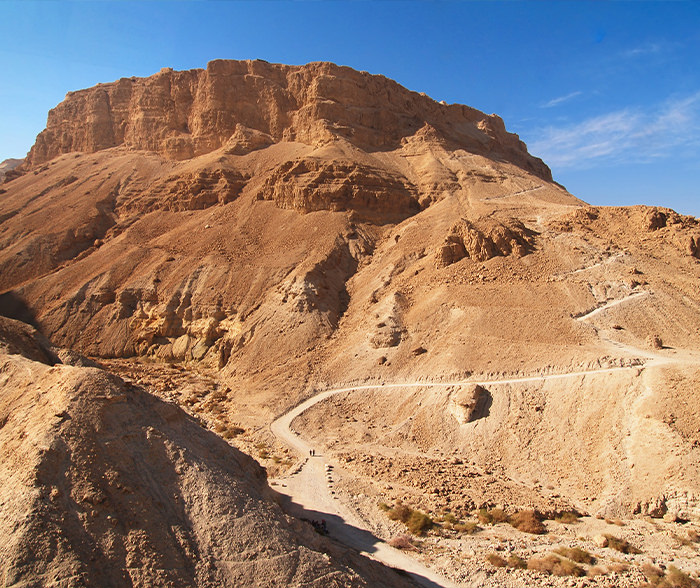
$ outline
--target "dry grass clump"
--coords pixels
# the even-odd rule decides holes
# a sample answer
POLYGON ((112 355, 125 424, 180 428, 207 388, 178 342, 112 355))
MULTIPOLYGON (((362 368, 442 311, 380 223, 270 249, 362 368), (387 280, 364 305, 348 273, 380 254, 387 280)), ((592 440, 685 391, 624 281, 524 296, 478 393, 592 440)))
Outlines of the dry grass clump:
POLYGON ((226 439, 231 439, 245 433, 245 429, 238 426, 229 426, 222 432, 222 436, 226 439))
POLYGON ((508 516, 503 509, 497 508, 488 509, 482 508, 477 511, 477 516, 480 523, 492 525, 508 521, 508 516))
POLYGON ((433 521, 428 515, 418 510, 413 510, 406 524, 407 527, 410 532, 416 535, 421 535, 433 526, 433 521))
POLYGON ((453 526, 453 530, 458 531, 456 532, 464 533, 468 535, 472 535, 481 529, 476 523, 472 522, 466 522, 462 523, 458 523, 453 526))
POLYGON ((527 569, 527 562, 522 558, 512 553, 507 559, 507 565, 512 568, 519 569, 527 569))
POLYGON ((637 554, 641 553, 641 550, 632 545, 627 541, 609 534, 604 535, 608 542, 607 546, 622 553, 627 554, 637 554))
POLYGON ((507 563, 506 559, 499 555, 495 553, 489 553, 485 559, 492 565, 496 567, 507 567, 507 563))
POLYGON ((508 522, 515 528, 523 532, 534 534, 545 534, 547 530, 543 523, 540 513, 534 510, 527 510, 523 511, 520 511, 509 517, 508 522))
POLYGON ((399 521, 403 523, 406 523, 411 514, 412 510, 410 507, 399 502, 392 508, 387 511, 387 516, 392 520, 399 521))
POLYGON ((443 514, 441 518, 443 523, 444 522, 449 525, 453 526, 458 523, 458 519, 457 518, 454 514, 450 512, 447 512, 443 514))
POLYGON ((566 559, 562 559, 554 554, 550 554, 542 558, 531 558, 527 563, 527 569, 558 576, 575 576, 579 577, 585 575, 585 570, 572 561, 566 559))
POLYGON ((518 569, 527 569, 527 562, 522 558, 514 554, 510 554, 507 559, 500 555, 495 553, 489 553, 486 558, 490 564, 496 567, 506 567, 518 569))
POLYGON ((565 511, 560 513, 556 516, 554 520, 559 523, 566 524, 573 524, 579 522, 579 516, 576 512, 572 511, 565 511))
POLYGON ((587 576, 590 577, 605 575, 608 573, 608 570, 600 566, 592 566, 587 572, 587 576))
POLYGON ((400 534, 393 537, 388 543, 392 547, 397 549, 408 550, 417 550, 417 547, 413 544, 411 539, 408 535, 404 534, 400 534))
POLYGON ((619 526, 624 528, 625 524, 621 519, 617 518, 613 519, 608 518, 604 518, 605 522, 610 525, 614 525, 619 526))
POLYGON ((674 588, 700 588, 700 583, 697 579, 692 578, 685 572, 669 564, 666 575, 664 579, 674 588))
POLYGON ((696 543, 700 542, 700 534, 698 534, 698 532, 693 529, 688 529, 687 533, 688 539, 692 542, 696 543))
POLYGON ((565 557, 575 562, 590 565, 595 562, 595 558, 587 551, 577 547, 574 548, 560 547, 555 550, 556 553, 565 557))
POLYGON ((420 535, 424 533, 433 526, 433 520, 427 515, 419 510, 415 510, 399 502, 392 508, 387 511, 387 516, 392 520, 400 521, 405 524, 410 532, 416 535, 420 535))
POLYGON ((665 573, 662 569, 649 563, 644 563, 641 570, 648 582, 642 586, 649 588, 700 588, 700 582, 674 566, 670 565, 665 573))

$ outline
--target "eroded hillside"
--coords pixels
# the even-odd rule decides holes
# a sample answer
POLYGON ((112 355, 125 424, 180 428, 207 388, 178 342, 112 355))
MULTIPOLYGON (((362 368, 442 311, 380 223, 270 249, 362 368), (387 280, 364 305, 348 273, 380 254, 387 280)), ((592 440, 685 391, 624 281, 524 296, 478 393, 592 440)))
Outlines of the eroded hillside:
POLYGON ((112 368, 142 379, 222 433, 234 425, 247 432, 233 442, 256 455, 272 471, 283 471, 274 453, 257 446, 280 447, 268 427, 275 418, 320 390, 349 388, 342 395, 315 405, 294 424, 305 437, 347 463, 354 476, 381 484, 373 491, 391 500, 410 498, 426 508, 533 507, 618 517, 643 515, 697 518, 700 506, 697 381, 700 340, 700 225, 697 220, 659 207, 589 207, 552 181, 550 172, 498 118, 461 105, 443 105, 383 78, 328 64, 297 66, 215 61, 204 70, 164 71, 149 78, 131 78, 70 94, 54 109, 27 160, 0 188, 0 285, 5 312, 33 320, 58 345, 111 362, 112 368), (227 392, 216 400, 180 389, 179 371, 207 370, 227 392), (426 477, 388 487, 427 456, 437 464, 426 477), (387 384, 385 391, 356 386, 387 384))

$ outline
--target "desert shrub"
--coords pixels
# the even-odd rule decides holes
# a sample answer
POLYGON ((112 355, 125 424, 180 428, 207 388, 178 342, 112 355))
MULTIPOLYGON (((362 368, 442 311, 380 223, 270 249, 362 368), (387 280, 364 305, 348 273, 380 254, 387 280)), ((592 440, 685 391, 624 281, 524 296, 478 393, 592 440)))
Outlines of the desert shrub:
POLYGON ((411 508, 399 502, 392 508, 387 512, 387 516, 392 520, 400 521, 401 522, 406 523, 413 512, 411 508))
POLYGON ((227 429, 226 434, 230 435, 231 437, 239 435, 245 433, 245 429, 241 427, 237 426, 232 426, 227 429))
POLYGON ((415 535, 419 535, 430 529, 432 527, 433 523, 432 519, 426 514, 418 510, 413 510, 405 523, 409 531, 415 535))
POLYGON ((589 564, 589 565, 594 563, 595 559, 589 552, 577 547, 574 548, 560 547, 554 551, 558 554, 578 563, 589 564))
POLYGON ((492 524, 495 524, 504 522, 508 522, 509 517, 508 516, 503 509, 498 508, 494 508, 489 511, 492 519, 492 524))
POLYGON ((266 449, 261 449, 258 454, 261 459, 268 459, 270 456, 269 451, 266 449))
POLYGON ((688 529, 687 534, 689 540, 693 542, 700 542, 700 534, 698 534, 698 532, 693 529, 688 529))
POLYGON ((397 549, 415 550, 417 549, 408 535, 404 534, 400 534, 395 536, 389 541, 389 545, 397 549))
POLYGON ((472 522, 465 522, 463 523, 458 523, 453 526, 453 529, 458 532, 468 534, 466 535, 471 535, 482 529, 476 523, 472 522))
POLYGON ((507 567, 507 561, 501 556, 495 553, 489 553, 486 558, 487 562, 496 567, 507 567))
POLYGON ((668 583, 668 585, 674 588, 696 588, 700 587, 700 582, 692 578, 686 573, 672 565, 669 565, 667 571, 665 579, 668 583))
POLYGON ((448 512, 443 515, 442 520, 447 523, 451 525, 455 525, 458 521, 456 517, 453 513, 449 512, 448 512))
POLYGON ((519 569, 527 569, 527 562, 522 558, 512 553, 507 559, 507 563, 508 567, 519 569))
POLYGON ((493 524, 493 518, 491 514, 484 508, 478 509, 477 515, 479 522, 484 525, 489 524, 493 524))
POLYGON ((664 572, 662 569, 647 562, 641 566, 641 570, 648 582, 653 586, 657 586, 664 576, 664 572))
POLYGON ((391 508, 388 504, 384 502, 380 502, 379 504, 378 502, 378 508, 383 511, 386 512, 387 512, 392 509, 391 508))
POLYGON ((568 560, 564 560, 551 553, 543 558, 532 558, 527 563, 527 569, 538 571, 558 576, 581 576, 585 575, 585 570, 573 562, 568 560))
POLYGON ((609 571, 615 573, 621 573, 626 571, 629 569, 629 565, 624 563, 619 562, 615 562, 607 565, 609 571))
POLYGON ((579 518, 578 514, 572 511, 566 511, 561 513, 555 517, 555 521, 564 524, 573 524, 578 522, 579 518))
POLYGON ((534 534, 543 534, 547 532, 547 530, 541 520, 541 516, 537 511, 531 510, 524 511, 520 511, 509 517, 508 522, 515 528, 523 532, 534 534))
POLYGON ((553 555, 549 555, 542 558, 530 558, 527 563, 527 569, 540 572, 545 573, 551 574, 555 566, 561 559, 553 555))
POLYGON ((594 566, 588 569, 587 576, 592 577, 599 576, 607 574, 607 570, 604 568, 600 566, 594 566))
POLYGON ((622 553, 629 554, 638 554, 642 551, 632 545, 627 541, 609 534, 604 535, 608 542, 607 546, 613 549, 622 553))

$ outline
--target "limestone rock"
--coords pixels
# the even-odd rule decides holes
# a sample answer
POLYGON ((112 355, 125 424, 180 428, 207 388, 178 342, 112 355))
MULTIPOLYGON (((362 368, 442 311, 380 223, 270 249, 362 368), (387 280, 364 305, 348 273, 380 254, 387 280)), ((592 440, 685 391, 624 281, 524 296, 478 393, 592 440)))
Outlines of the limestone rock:
POLYGON ((451 395, 451 406, 453 414, 460 424, 465 424, 487 416, 492 402, 492 398, 490 392, 482 386, 478 384, 472 384, 459 388, 456 392, 451 395))
POLYGON ((323 161, 315 159, 303 159, 287 162, 272 172, 263 185, 257 198, 274 201, 280 208, 289 208, 304 212, 320 210, 343 211, 351 210, 357 213, 356 218, 377 222, 383 219, 396 221, 420 211, 416 188, 404 177, 354 162, 332 161, 323 161))
POLYGON ((32 167, 65 153, 76 151, 88 153, 122 145, 133 149, 154 151, 170 158, 181 160, 208 153, 223 146, 232 154, 245 154, 272 142, 287 141, 318 144, 342 137, 360 148, 374 150, 398 147, 403 139, 426 127, 441 140, 460 144, 475 152, 508 160, 547 180, 551 180, 551 172, 541 160, 531 156, 517 136, 507 132, 501 119, 462 105, 443 105, 423 95, 409 91, 386 78, 327 63, 312 63, 302 66, 289 66, 257 61, 214 60, 203 70, 176 71, 165 70, 147 78, 126 78, 68 94, 63 102, 50 111, 46 128, 38 137, 27 158, 27 166, 32 167))

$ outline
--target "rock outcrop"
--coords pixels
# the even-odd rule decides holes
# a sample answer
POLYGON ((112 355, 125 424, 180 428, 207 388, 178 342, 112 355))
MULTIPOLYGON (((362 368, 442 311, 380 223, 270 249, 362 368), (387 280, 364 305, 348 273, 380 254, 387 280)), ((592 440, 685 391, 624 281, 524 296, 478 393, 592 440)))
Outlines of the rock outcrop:
POLYGON ((38 137, 27 158, 27 167, 34 167, 59 155, 73 151, 87 153, 122 145, 135 149, 153 151, 178 160, 206 154, 225 145, 229 154, 244 154, 273 142, 290 141, 319 145, 342 138, 363 150, 378 151, 396 148, 402 141, 428 125, 434 135, 445 142, 498 160, 509 161, 546 180, 551 180, 551 172, 541 160, 531 156, 516 135, 507 132, 501 119, 466 106, 441 104, 424 95, 409 91, 387 78, 328 63, 313 63, 302 66, 287 66, 258 61, 214 60, 204 70, 174 71, 168 68, 148 78, 127 78, 68 94, 63 102, 50 111, 46 128, 38 137))
POLYGON ((2 184, 6 177, 9 178, 13 177, 14 170, 21 165, 25 161, 22 159, 8 159, 0 162, 0 184, 2 184))
POLYGON ((436 252, 436 264, 438 268, 447 266, 466 257, 482 262, 497 256, 507 256, 512 254, 517 257, 522 257, 533 250, 535 239, 535 232, 525 227, 522 222, 514 218, 497 221, 490 219, 482 219, 476 223, 462 219, 452 227, 448 236, 436 252))
POLYGON ((31 328, 0 316, 0 532, 0 574, 5 585, 146 587, 151 586, 260 586, 361 587, 382 584, 398 588, 414 586, 411 581, 323 539, 308 524, 287 518, 269 494, 264 471, 256 462, 204 428, 177 406, 163 401, 100 369, 45 363, 37 353, 47 342, 31 328))

